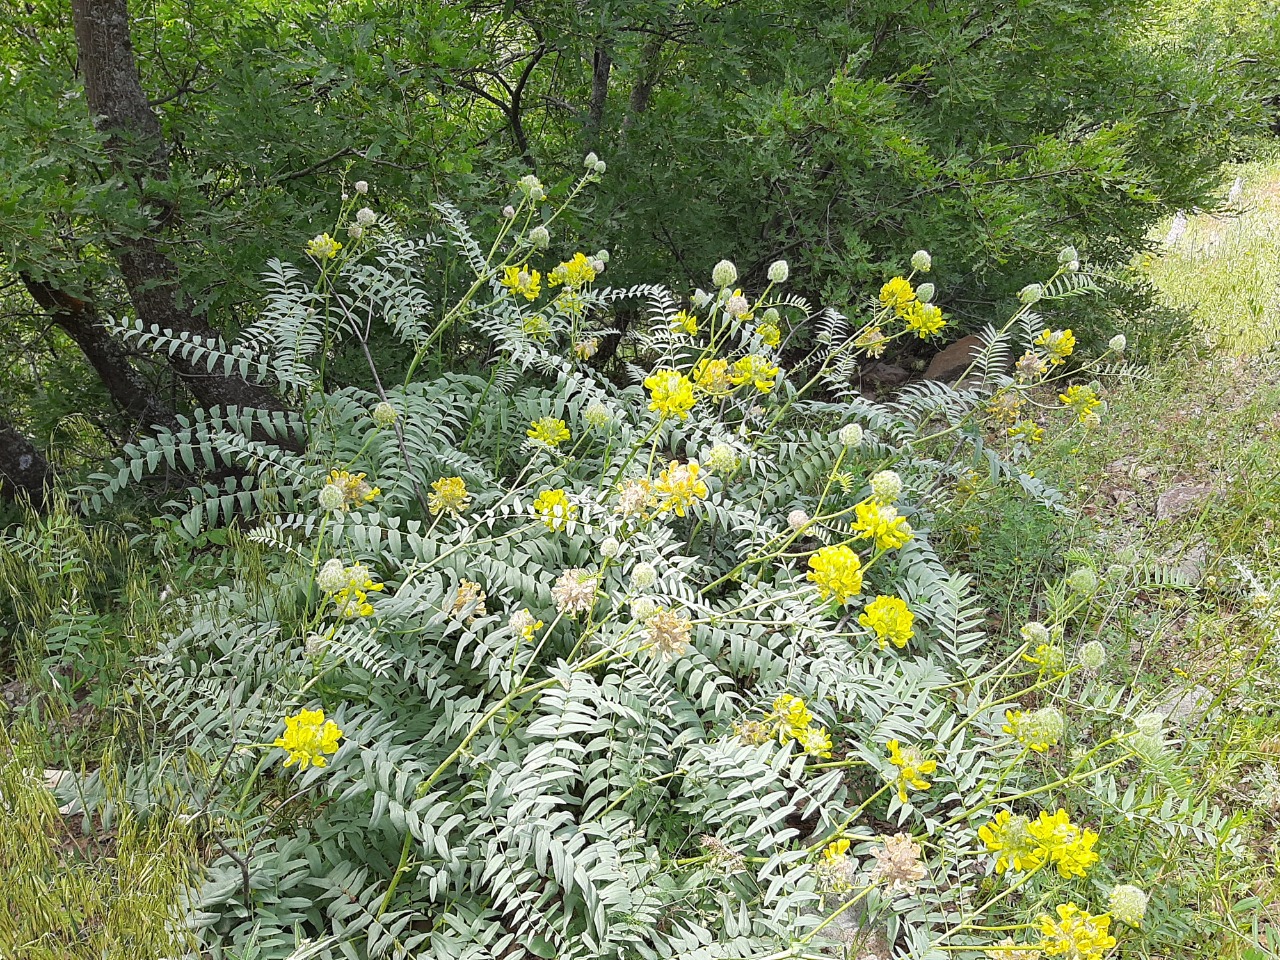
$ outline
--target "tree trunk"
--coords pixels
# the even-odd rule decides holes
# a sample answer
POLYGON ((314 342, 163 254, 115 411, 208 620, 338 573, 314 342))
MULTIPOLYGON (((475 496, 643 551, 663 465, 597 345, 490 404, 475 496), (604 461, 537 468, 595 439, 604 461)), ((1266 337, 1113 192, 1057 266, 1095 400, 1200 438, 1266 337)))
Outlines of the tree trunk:
POLYGON ((612 63, 612 50, 608 41, 602 39, 593 51, 592 80, 585 140, 588 149, 598 147, 607 103, 612 63))
POLYGON ((145 432, 156 426, 176 427, 175 413, 171 406, 149 386, 134 365, 128 350, 103 327, 92 304, 65 293, 52 285, 23 273, 22 279, 32 297, 77 344, 102 381, 120 412, 133 421, 132 433, 145 432))
POLYGON ((31 441, 10 424, 0 419, 0 497, 11 502, 28 501, 35 510, 44 509, 48 491, 53 481, 53 470, 47 460, 31 441))
MULTIPOLYGON (((119 237, 113 250, 138 317, 148 325, 207 338, 218 338, 217 332, 183 304, 176 265, 166 255, 160 241, 177 223, 178 213, 167 201, 148 196, 148 183, 169 180, 168 151, 159 122, 143 90, 130 35, 128 0, 72 0, 75 34, 88 105, 97 128, 108 135, 107 150, 118 171, 136 185, 144 208, 153 211, 154 219, 150 230, 138 237, 119 237)), ((265 388, 238 378, 212 373, 175 355, 167 358, 201 405, 252 407, 275 410, 285 409, 279 399, 265 388)))

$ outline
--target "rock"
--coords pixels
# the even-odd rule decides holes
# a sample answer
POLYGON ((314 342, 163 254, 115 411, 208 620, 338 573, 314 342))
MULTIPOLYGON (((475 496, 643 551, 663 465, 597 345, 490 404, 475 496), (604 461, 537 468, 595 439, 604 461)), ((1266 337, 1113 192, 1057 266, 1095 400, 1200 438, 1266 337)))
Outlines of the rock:
POLYGON ((981 339, 975 335, 968 335, 949 345, 935 355, 924 374, 925 379, 937 381, 951 381, 960 377, 970 365, 982 347, 981 339))
POLYGON ((1198 485, 1180 485, 1162 493, 1157 500, 1155 515, 1157 521, 1162 521, 1186 514, 1195 510, 1207 499, 1220 493, 1214 486, 1200 484, 1198 485))
POLYGON ((911 376, 903 367, 878 361, 864 368, 861 374, 863 381, 871 383, 894 386, 905 383, 911 376))
POLYGON ((1155 706, 1154 711, 1165 716, 1167 724, 1172 729, 1185 732, 1199 725, 1215 698, 1213 692, 1198 683, 1193 686, 1175 690, 1172 696, 1155 706))
POLYGON ((1159 562, 1164 565, 1181 581, 1192 586, 1197 585, 1203 580, 1209 549, 1207 542, 1201 542, 1188 548, 1184 542, 1178 542, 1163 556, 1159 558, 1159 562))

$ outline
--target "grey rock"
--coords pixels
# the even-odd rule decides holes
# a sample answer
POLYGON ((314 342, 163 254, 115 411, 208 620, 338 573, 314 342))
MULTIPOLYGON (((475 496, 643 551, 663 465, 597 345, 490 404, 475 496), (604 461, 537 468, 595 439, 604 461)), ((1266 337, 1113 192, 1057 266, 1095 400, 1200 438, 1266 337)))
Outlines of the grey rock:
POLYGON ((1157 501, 1155 513, 1157 521, 1168 520, 1195 511, 1207 500, 1220 492, 1216 487, 1204 484, 1174 486, 1160 495, 1157 501))

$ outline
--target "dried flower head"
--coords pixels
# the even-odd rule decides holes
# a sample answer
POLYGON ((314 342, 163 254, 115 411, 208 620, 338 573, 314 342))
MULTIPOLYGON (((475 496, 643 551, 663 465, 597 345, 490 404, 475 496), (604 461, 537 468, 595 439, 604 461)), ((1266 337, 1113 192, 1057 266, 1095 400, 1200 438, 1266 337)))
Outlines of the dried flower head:
POLYGON ((871 853, 877 862, 870 874, 870 880, 874 883, 884 883, 891 893, 914 893, 917 884, 927 876, 927 871, 921 860, 921 847, 905 833, 900 833, 884 838, 882 847, 872 849, 871 853))
POLYGON ((646 620, 645 626, 648 643, 652 645, 653 651, 665 661, 669 661, 684 654, 690 641, 691 631, 691 621, 683 614, 664 608, 656 612, 646 620))
POLYGON ((468 624, 479 618, 486 616, 487 612, 485 604, 487 597, 480 584, 463 578, 459 584, 450 611, 453 618, 462 619, 468 624))
POLYGON ((573 617, 590 612, 595 602, 597 579, 589 571, 579 568, 570 568, 560 575, 552 589, 552 597, 557 611, 566 616, 573 617))

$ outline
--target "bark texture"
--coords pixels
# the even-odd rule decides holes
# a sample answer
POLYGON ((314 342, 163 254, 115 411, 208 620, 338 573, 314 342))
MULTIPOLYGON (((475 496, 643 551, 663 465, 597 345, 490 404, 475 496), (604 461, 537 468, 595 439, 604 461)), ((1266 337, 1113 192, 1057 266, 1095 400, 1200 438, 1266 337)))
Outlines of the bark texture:
MULTIPOLYGON (((182 303, 177 267, 159 242, 177 225, 178 213, 167 201, 148 194, 148 184, 169 179, 169 153, 160 125, 143 89, 130 34, 130 20, 127 0, 72 0, 76 42, 88 105, 98 129, 107 135, 107 151, 119 174, 133 182, 153 218, 151 229, 138 237, 119 237, 113 250, 138 317, 146 324, 214 339, 218 333, 182 303)), ((240 378, 211 373, 178 357, 167 358, 201 406, 241 406, 276 410, 285 408, 273 392, 240 378)))
POLYGON ((53 471, 47 460, 31 441, 10 424, 0 420, 0 497, 11 502, 28 500, 36 510, 43 510, 53 480, 53 471))

